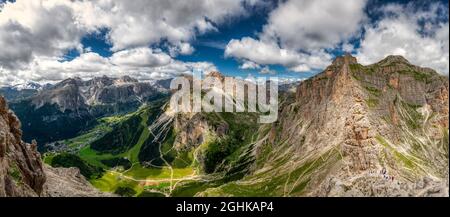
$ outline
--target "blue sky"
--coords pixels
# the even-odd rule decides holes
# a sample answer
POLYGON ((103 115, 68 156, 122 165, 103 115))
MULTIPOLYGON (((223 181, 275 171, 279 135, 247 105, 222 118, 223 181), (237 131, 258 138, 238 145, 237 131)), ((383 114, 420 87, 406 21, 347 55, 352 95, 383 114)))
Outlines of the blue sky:
MULTIPOLYGON (((274 0, 273 6, 266 8, 261 8, 253 10, 247 15, 243 17, 233 19, 227 23, 217 26, 218 30, 214 31, 198 36, 192 43, 196 51, 191 55, 186 55, 178 56, 177 59, 184 61, 206 61, 214 63, 221 73, 233 76, 247 76, 249 73, 256 76, 262 76, 257 69, 244 70, 239 68, 240 62, 232 58, 226 58, 224 55, 224 50, 228 42, 233 39, 247 37, 252 37, 261 32, 263 27, 267 22, 267 18, 272 9, 277 4, 274 0)), ((112 55, 111 49, 111 45, 106 42, 107 29, 103 29, 101 33, 87 35, 82 41, 84 46, 90 47, 96 52, 104 56, 108 56, 112 55)), ((372 0, 367 3, 365 10, 369 17, 370 22, 374 23, 382 16, 375 10, 370 10, 379 8, 383 5, 390 4, 399 4, 404 5, 411 4, 411 1, 405 0, 388 1, 386 0, 372 0)), ((277 75, 283 77, 306 78, 318 72, 317 70, 313 70, 301 73, 293 72, 280 65, 273 65, 269 67, 278 73, 277 75)), ((432 1, 412 2, 417 9, 429 7, 432 1)), ((335 57, 346 53, 341 49, 338 48, 334 49, 330 49, 330 53, 335 57)), ((350 42, 355 48, 359 47, 359 38, 357 34, 350 42)), ((448 10, 447 13, 447 19, 445 15, 437 17, 440 19, 448 20, 448 10)), ((77 53, 69 53, 69 59, 77 56, 77 53)), ((448 5, 448 1, 442 0, 442 4, 448 5)))
POLYGON ((197 68, 208 70, 218 70, 227 75, 245 77, 249 74, 256 76, 274 76, 299 79, 309 77, 323 70, 337 56, 350 51, 362 64, 369 64, 375 62, 390 54, 401 54, 415 64, 432 68, 443 74, 448 74, 448 1, 364 0, 319 0, 315 1, 301 0, 239 0, 235 1, 217 0, 208 3, 204 0, 192 0, 192 4, 171 0, 134 1, 134 5, 120 0, 107 3, 96 1, 70 1, 38 0, 34 1, 18 0, 2 4, 0 11, 0 43, 5 49, 0 50, 0 85, 27 81, 48 82, 74 76, 88 78, 105 74, 111 76, 131 75, 141 79, 156 79, 170 77, 197 68))
MULTIPOLYGON (((224 55, 224 50, 228 42, 232 39, 255 35, 262 30, 262 27, 266 24, 266 20, 271 8, 252 9, 251 13, 239 18, 235 18, 221 25, 218 25, 218 30, 206 33, 197 37, 192 43, 196 51, 191 55, 186 55, 178 56, 177 59, 183 61, 206 61, 214 63, 221 73, 231 76, 239 76, 244 77, 250 74, 254 76, 262 76, 258 70, 252 69, 247 70, 239 69, 239 62, 232 58, 226 58, 224 55)), ((111 51, 112 45, 107 42, 108 29, 102 29, 99 33, 95 33, 87 35, 82 39, 82 44, 86 47, 90 47, 95 52, 107 57, 111 56, 113 52, 111 51)), ((278 76, 296 78, 309 77, 317 72, 313 71, 301 74, 287 70, 283 67, 279 65, 275 65, 270 68, 276 71, 278 76)), ((66 60, 70 60, 80 55, 76 50, 70 50, 66 55, 66 60)), ((155 47, 163 47, 164 42, 152 46, 155 47)))

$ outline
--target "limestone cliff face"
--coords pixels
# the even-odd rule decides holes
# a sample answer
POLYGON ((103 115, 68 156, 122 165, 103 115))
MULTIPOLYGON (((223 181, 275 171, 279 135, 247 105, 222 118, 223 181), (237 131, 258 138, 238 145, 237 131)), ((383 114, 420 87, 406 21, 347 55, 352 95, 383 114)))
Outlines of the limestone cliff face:
POLYGON ((298 88, 295 103, 285 108, 280 123, 282 128, 280 138, 289 138, 297 153, 294 158, 298 157, 300 161, 311 156, 320 156, 326 153, 338 153, 335 164, 329 166, 327 174, 318 175, 324 171, 312 173, 309 177, 309 188, 302 192, 308 195, 333 196, 390 196, 401 195, 405 196, 442 195, 448 194, 448 79, 432 70, 415 66, 401 56, 390 56, 379 62, 368 66, 360 65, 354 57, 348 55, 337 59, 324 72, 301 84, 298 88), (417 187, 423 180, 427 180, 428 186, 417 187), (297 141, 304 141, 300 146, 297 141))
POLYGON ((175 137, 174 148, 177 150, 188 150, 192 148, 196 148, 207 140, 207 137, 211 134, 221 137, 227 133, 229 126, 225 121, 214 123, 205 115, 197 113, 198 114, 177 115, 175 119, 174 126, 175 130, 179 132, 176 138, 175 137))
POLYGON ((245 179, 206 191, 203 195, 237 195, 243 196, 251 192, 256 195, 273 196, 448 196, 448 152, 449 148, 448 125, 448 91, 449 79, 430 69, 414 66, 401 56, 390 56, 375 64, 364 66, 358 63, 356 58, 346 55, 337 59, 321 73, 303 82, 298 86, 295 94, 281 97, 279 119, 275 124, 262 126, 253 153, 257 163, 245 179))
POLYGON ((102 193, 92 187, 92 186, 85 178, 81 176, 78 169, 74 168, 50 168, 43 166, 39 152, 36 151, 37 143, 27 144, 21 140, 22 134, 20 121, 8 107, 4 98, 0 95, 0 197, 54 197, 93 196, 111 196, 102 193))
POLYGON ((90 80, 83 80, 79 78, 70 78, 60 82, 48 89, 40 92, 36 95, 32 97, 32 104, 37 108, 44 106, 46 104, 56 104, 61 111, 70 110, 79 110, 88 109, 92 106, 101 105, 108 105, 122 103, 142 102, 151 97, 160 93, 164 93, 168 91, 168 86, 161 81, 141 82, 133 78, 126 76, 119 78, 111 78, 105 76, 101 77, 96 77, 90 80))
POLYGON ((9 110, 3 97, 0 96, 0 196, 39 196, 43 194, 44 190, 43 186, 46 179, 42 166, 40 155, 36 150, 36 143, 30 144, 24 143, 21 139, 22 133, 20 129, 20 123, 14 113, 9 110))
POLYGON ((174 148, 179 151, 184 149, 189 150, 198 146, 204 142, 210 129, 210 127, 205 119, 200 116, 202 115, 177 115, 175 118, 174 127, 179 133, 176 138, 174 144, 174 148))

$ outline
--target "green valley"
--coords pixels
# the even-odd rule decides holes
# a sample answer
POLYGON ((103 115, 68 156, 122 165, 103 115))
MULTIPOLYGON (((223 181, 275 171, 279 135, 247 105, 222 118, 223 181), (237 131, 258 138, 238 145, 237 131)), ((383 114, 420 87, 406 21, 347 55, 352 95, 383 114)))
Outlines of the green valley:
POLYGON ((185 190, 187 183, 217 182, 221 183, 242 177, 243 173, 251 161, 247 153, 255 134, 257 115, 249 113, 214 113, 180 114, 172 115, 168 113, 167 102, 163 99, 141 106, 137 111, 123 115, 104 117, 97 120, 98 124, 91 129, 74 138, 64 140, 57 142, 66 145, 67 150, 56 152, 48 152, 44 154, 44 162, 52 166, 73 167, 78 167, 94 186, 102 191, 114 193, 124 196, 168 196, 180 186, 185 190), (196 139, 185 132, 191 132, 199 125, 203 126, 196 139), (243 119, 249 120, 245 123, 241 123, 243 119))

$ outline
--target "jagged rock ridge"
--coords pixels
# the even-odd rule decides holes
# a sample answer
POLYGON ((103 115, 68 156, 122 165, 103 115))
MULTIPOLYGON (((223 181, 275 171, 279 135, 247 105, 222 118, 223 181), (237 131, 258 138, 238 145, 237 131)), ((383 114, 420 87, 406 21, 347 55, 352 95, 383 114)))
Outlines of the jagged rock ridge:
POLYGON ((109 196, 108 194, 104 194, 93 188, 83 177, 79 175, 79 170, 75 168, 52 168, 44 167, 39 152, 37 152, 37 145, 34 141, 31 145, 26 143, 21 140, 22 133, 20 122, 11 110, 8 109, 6 102, 2 96, 0 96, 0 197, 12 197, 59 196, 109 196))
POLYGON ((257 163, 250 174, 244 179, 202 192, 201 195, 245 195, 251 192, 256 196, 422 196, 448 196, 448 78, 440 75, 433 70, 412 65, 401 56, 390 56, 375 64, 364 66, 358 63, 355 57, 347 55, 338 58, 321 73, 301 83, 295 95, 283 99, 279 121, 269 126, 261 126, 263 132, 255 146, 254 155, 257 163))
POLYGON ((21 140, 22 132, 20 128, 20 123, 17 117, 9 110, 3 97, 0 96, 0 196, 38 196, 43 194, 44 192, 43 186, 46 180, 39 154, 36 149, 36 143, 30 144, 26 144, 21 140))
POLYGON ((117 78, 110 78, 106 76, 101 77, 96 77, 90 80, 83 80, 79 78, 70 78, 56 84, 47 90, 40 93, 32 98, 33 105, 37 108, 41 107, 46 104, 56 104, 62 111, 83 109, 91 106, 112 104, 138 101, 143 102, 146 98, 151 97, 159 93, 168 91, 168 87, 163 81, 141 82, 128 76, 117 78))

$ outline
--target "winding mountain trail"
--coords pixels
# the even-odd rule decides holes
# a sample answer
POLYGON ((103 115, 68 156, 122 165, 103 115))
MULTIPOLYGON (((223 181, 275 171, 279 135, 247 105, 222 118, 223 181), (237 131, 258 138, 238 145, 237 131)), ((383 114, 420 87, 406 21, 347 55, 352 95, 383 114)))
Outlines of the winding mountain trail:
MULTIPOLYGON (((164 155, 164 151, 162 150, 163 144, 170 130, 171 125, 174 119, 174 115, 170 111, 166 111, 166 112, 159 116, 157 120, 152 124, 148 128, 149 131, 153 138, 152 142, 158 143, 158 149, 160 154, 159 157, 170 171, 170 178, 156 179, 145 179, 141 180, 132 178, 133 177, 127 177, 134 181, 143 182, 146 184, 150 183, 154 184, 155 183, 161 183, 168 182, 170 183, 169 190, 169 195, 174 190, 177 184, 183 181, 190 180, 201 180, 201 176, 195 175, 196 174, 195 170, 191 175, 181 178, 174 178, 174 169, 170 163, 165 159, 164 155)), ((163 192, 158 192, 165 194, 167 197, 168 195, 163 192)), ((165 168, 161 166, 157 167, 165 168)))
POLYGON ((172 178, 174 177, 167 178, 163 178, 147 179, 149 178, 143 179, 137 179, 131 176, 125 175, 125 173, 123 172, 119 172, 112 170, 111 170, 107 172, 109 172, 117 175, 122 178, 133 181, 138 182, 139 182, 160 183, 178 181, 193 180, 201 180, 196 178, 198 178, 202 176, 195 175, 191 175, 181 178, 172 178))
POLYGON ((159 145, 158 149, 159 149, 161 161, 162 159, 166 165, 169 169, 171 174, 170 183, 170 193, 173 189, 173 181, 174 171, 172 166, 167 161, 164 157, 164 155, 162 149, 162 141, 164 141, 167 135, 169 129, 168 127, 174 118, 164 114, 156 121, 156 123, 151 125, 148 129, 149 129, 151 135, 154 137, 153 142, 157 142, 159 145), (154 134, 154 130, 159 128, 162 124, 162 128, 157 135, 154 134))

